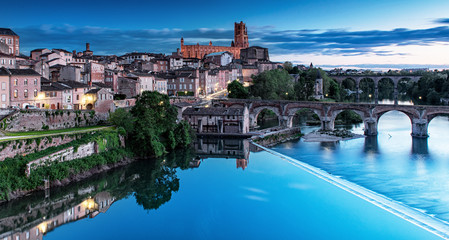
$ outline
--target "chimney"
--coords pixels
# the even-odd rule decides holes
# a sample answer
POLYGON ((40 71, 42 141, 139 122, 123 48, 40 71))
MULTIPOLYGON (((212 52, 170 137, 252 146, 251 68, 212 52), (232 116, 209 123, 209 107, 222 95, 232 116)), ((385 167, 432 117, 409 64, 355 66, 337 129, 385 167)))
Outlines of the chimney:
POLYGON ((90 43, 86 43, 86 51, 90 51, 90 43))
POLYGON ((72 52, 72 56, 76 56, 76 50, 73 50, 72 52))

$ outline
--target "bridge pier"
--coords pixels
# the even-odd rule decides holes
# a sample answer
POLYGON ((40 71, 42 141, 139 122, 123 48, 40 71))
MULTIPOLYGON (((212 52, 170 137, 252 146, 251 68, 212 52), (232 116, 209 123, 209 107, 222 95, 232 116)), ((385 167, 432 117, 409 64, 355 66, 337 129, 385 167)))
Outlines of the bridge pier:
POLYGON ((394 91, 393 95, 394 93, 394 104, 397 105, 398 105, 398 91, 397 86, 395 86, 394 91))
POLYGON ((328 131, 332 131, 334 130, 334 126, 333 122, 328 119, 324 119, 326 120, 321 120, 321 130, 328 131))
POLYGON ((376 83, 374 96, 375 102, 375 104, 378 104, 378 100, 379 98, 378 95, 379 97, 378 87, 376 83))
POLYGON ((376 136, 378 134, 377 127, 378 124, 376 120, 371 118, 364 120, 364 135, 369 136, 376 136))
POLYGON ((413 119, 412 122, 412 131, 411 135, 414 137, 421 138, 427 138, 428 136, 428 124, 427 119, 413 119))

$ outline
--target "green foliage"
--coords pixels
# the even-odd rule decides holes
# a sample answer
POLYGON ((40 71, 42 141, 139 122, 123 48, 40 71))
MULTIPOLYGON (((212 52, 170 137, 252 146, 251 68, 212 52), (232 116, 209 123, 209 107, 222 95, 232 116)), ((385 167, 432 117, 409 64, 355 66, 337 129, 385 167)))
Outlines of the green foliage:
POLYGON ((161 156, 166 153, 166 147, 170 149, 175 147, 184 145, 186 142, 190 143, 187 139, 191 138, 191 131, 185 131, 186 125, 185 123, 176 124, 177 116, 177 111, 175 107, 170 104, 168 96, 155 92, 144 91, 137 99, 135 106, 131 109, 131 113, 134 120, 134 129, 127 135, 135 154, 142 157, 155 156, 161 156), (177 130, 180 125, 179 130, 177 130))
POLYGON ((407 95, 411 96, 412 99, 415 104, 420 104, 441 105, 440 98, 449 98, 449 71, 442 72, 433 72, 425 73, 421 79, 416 83, 408 84, 407 89, 407 95))
MULTIPOLYGON (((8 194, 12 191, 19 190, 29 190, 34 189, 41 185, 43 179, 50 175, 50 180, 63 179, 74 173, 87 170, 95 166, 118 161, 125 156, 129 156, 129 152, 119 147, 117 132, 113 131, 102 131, 102 132, 78 134, 79 138, 71 142, 26 155, 26 156, 19 155, 13 158, 8 158, 0 163, 0 200, 4 200, 8 198, 8 194), (108 151, 103 151, 99 154, 80 159, 60 163, 56 162, 47 166, 37 168, 31 172, 31 175, 28 179, 25 174, 26 163, 35 160, 67 148, 73 146, 76 150, 80 145, 92 142, 93 140, 102 145, 98 147, 102 150, 108 149, 108 151)), ((53 139, 48 139, 49 143, 53 139)))
POLYGON ((298 81, 294 86, 297 100, 311 100, 312 96, 314 95, 315 89, 315 83, 317 76, 319 70, 314 68, 312 69, 307 70, 309 71, 302 72, 298 81))
POLYGON ((235 80, 234 81, 229 84, 228 83, 227 90, 229 93, 228 97, 231 98, 243 99, 247 99, 249 96, 248 89, 243 86, 239 81, 235 80))
POLYGON ((336 120, 336 124, 347 124, 345 125, 351 124, 355 124, 363 122, 361 117, 356 113, 350 110, 344 110, 344 111, 337 115, 335 122, 336 120))
POLYGON ((255 97, 260 97, 261 99, 280 100, 280 99, 291 100, 295 98, 295 91, 292 78, 287 71, 283 70, 276 69, 274 70, 266 71, 256 76, 253 76, 253 84, 250 88, 251 95, 255 97))
POLYGON ((111 113, 109 118, 109 122, 119 128, 123 128, 127 133, 129 133, 133 131, 134 123, 134 119, 130 112, 122 108, 118 108, 115 112, 111 113))

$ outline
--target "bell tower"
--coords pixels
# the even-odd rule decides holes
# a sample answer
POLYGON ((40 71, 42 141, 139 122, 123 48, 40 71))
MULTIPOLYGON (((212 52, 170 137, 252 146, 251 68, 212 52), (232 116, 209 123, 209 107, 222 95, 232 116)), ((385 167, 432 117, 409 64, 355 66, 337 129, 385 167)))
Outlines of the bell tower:
POLYGON ((234 36, 234 41, 235 47, 243 48, 247 48, 249 47, 247 29, 245 23, 242 22, 242 21, 239 23, 235 23, 234 36))

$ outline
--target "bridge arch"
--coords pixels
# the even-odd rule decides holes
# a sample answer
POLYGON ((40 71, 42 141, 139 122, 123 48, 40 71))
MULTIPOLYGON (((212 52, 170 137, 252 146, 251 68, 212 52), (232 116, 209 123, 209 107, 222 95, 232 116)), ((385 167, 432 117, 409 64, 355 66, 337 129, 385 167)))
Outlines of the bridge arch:
POLYGON ((281 126, 282 126, 282 111, 280 111, 279 107, 266 105, 268 106, 260 106, 256 107, 251 110, 249 115, 250 119, 250 127, 254 128, 255 127, 257 126, 257 119, 259 115, 263 110, 267 109, 275 113, 278 118, 278 125, 281 126))
POLYGON ((375 95, 377 83, 375 79, 371 77, 364 77, 359 79, 359 89, 361 90, 360 97, 361 101, 366 101, 370 102, 373 100, 375 100, 375 95))
POLYGON ((316 114, 319 118, 321 123, 322 126, 323 123, 322 109, 315 108, 311 107, 307 107, 306 106, 302 107, 295 107, 289 108, 286 112, 286 127, 287 127, 291 128, 293 125, 293 121, 294 117, 298 111, 305 110, 310 110, 316 114))
POLYGON ((394 100, 395 98, 395 94, 397 86, 397 81, 394 81, 394 79, 387 77, 383 77, 378 80, 377 87, 375 90, 375 96, 376 100, 381 100, 385 99, 394 100))

